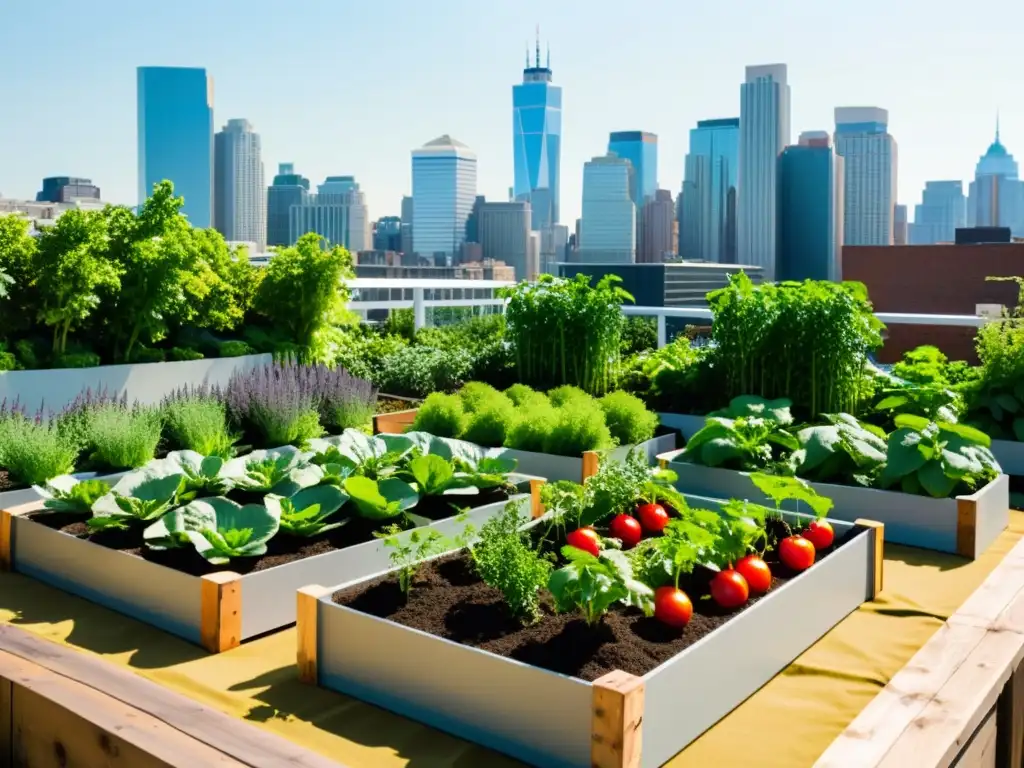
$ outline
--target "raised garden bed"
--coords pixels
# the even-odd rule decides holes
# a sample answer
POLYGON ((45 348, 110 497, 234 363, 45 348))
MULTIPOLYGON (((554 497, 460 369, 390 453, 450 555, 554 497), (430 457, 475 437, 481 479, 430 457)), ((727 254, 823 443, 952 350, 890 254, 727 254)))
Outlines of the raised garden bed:
MULTIPOLYGON (((476 493, 471 487, 456 495, 403 498, 401 514, 396 506, 386 517, 370 518, 361 513, 354 497, 345 496, 333 506, 346 525, 303 537, 277 529, 265 539, 266 549, 247 556, 234 554, 226 566, 200 556, 200 547, 193 538, 166 549, 153 549, 148 527, 144 537, 140 531, 145 524, 152 528, 167 518, 149 517, 142 523, 133 520, 126 530, 110 527, 91 532, 83 514, 46 510, 41 500, 0 511, 0 569, 17 571, 146 622, 217 652, 295 621, 295 590, 309 582, 358 578, 387 568, 392 547, 373 534, 387 524, 407 518, 414 528, 395 535, 399 544, 410 541, 417 530, 430 529, 447 538, 460 533, 466 521, 477 526, 505 507, 508 499, 538 499, 540 479, 511 473, 505 477, 512 490, 511 495, 497 487, 476 493), (457 520, 451 502, 471 511, 457 520)), ((202 495, 190 504, 181 495, 184 484, 166 505, 172 511, 221 501, 230 506, 232 496, 248 503, 257 502, 263 515, 264 494, 229 486, 227 498, 202 495)), ((302 511, 298 494, 319 488, 329 480, 312 479, 296 486, 300 489, 290 495, 275 488, 276 498, 293 499, 296 510, 302 511)), ((333 465, 296 467, 288 472, 311 472, 322 478, 333 465)), ((156 461, 137 475, 168 477, 156 461)), ((92 505, 93 518, 108 515, 109 503, 100 511, 101 499, 92 505)), ((130 488, 136 478, 126 476, 123 487, 130 488)), ((139 491, 134 499, 158 495, 139 491)), ((252 507, 242 507, 239 516, 252 507)), ((201 532, 202 528, 180 529, 201 532)))
POLYGON ((704 415, 682 414, 663 412, 659 412, 658 416, 660 424, 665 427, 677 430, 683 436, 684 440, 688 440, 705 425, 707 417, 704 415))
MULTIPOLYGON (((10 508, 22 505, 38 500, 40 495, 31 487, 13 487, 14 483, 9 483, 6 471, 0 468, 0 509, 10 508)), ((83 472, 72 475, 77 479, 84 480, 100 478, 105 480, 112 484, 118 481, 126 472, 111 473, 83 472)))
MULTIPOLYGON (((397 587, 399 571, 391 570, 331 587, 311 586, 299 591, 297 660, 300 678, 360 699, 513 756, 534 766, 657 766, 663 764, 758 689, 843 618, 882 589, 883 525, 832 521, 837 544, 802 574, 776 571, 771 591, 730 615, 695 600, 693 619, 681 630, 673 630, 633 609, 617 607, 590 628, 579 618, 542 609, 537 623, 524 625, 510 618, 498 592, 482 584, 461 553, 448 553, 423 565, 406 603, 397 587)), ((687 495, 687 504, 722 511, 722 502, 687 495)), ((696 570, 689 579, 703 578, 696 570)))
MULTIPOLYGON (((829 515, 832 519, 852 522, 866 514, 885 525, 887 540, 893 543, 958 554, 971 560, 979 557, 1009 524, 1009 478, 1004 473, 972 495, 944 499, 879 489, 814 482, 807 483, 819 494, 832 499, 834 506, 829 515)), ((768 498, 750 481, 750 473, 704 466, 679 460, 681 449, 658 456, 659 464, 677 473, 679 486, 684 492, 721 498, 744 498, 760 503, 768 503, 768 498)), ((796 502, 789 501, 782 503, 785 509, 797 509, 796 502)))

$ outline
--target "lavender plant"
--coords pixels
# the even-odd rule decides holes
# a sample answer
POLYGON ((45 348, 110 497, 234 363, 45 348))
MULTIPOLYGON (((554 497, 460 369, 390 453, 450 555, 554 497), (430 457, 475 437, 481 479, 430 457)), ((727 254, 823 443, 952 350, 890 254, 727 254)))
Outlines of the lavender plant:
POLYGON ((205 456, 217 456, 223 458, 232 458, 238 437, 228 427, 227 409, 222 392, 216 387, 203 386, 185 387, 175 391, 163 400, 164 432, 171 450, 193 450, 205 456))
POLYGON ((377 390, 371 382, 351 375, 348 371, 340 367, 332 369, 319 365, 314 367, 320 391, 320 413, 322 425, 330 432, 342 433, 346 428, 358 428, 364 426, 371 420, 376 406, 377 390))
POLYGON ((27 485, 43 483, 52 478, 72 471, 80 451, 80 443, 65 439, 54 421, 48 418, 42 409, 32 417, 17 399, 9 403, 6 399, 0 402, 0 468, 7 470, 10 482, 27 485))
POLYGON ((310 367, 289 361, 276 362, 232 375, 226 390, 226 403, 230 420, 256 445, 269 448, 290 445, 300 446, 307 440, 320 436, 323 432, 320 422, 318 393, 315 380, 310 367))

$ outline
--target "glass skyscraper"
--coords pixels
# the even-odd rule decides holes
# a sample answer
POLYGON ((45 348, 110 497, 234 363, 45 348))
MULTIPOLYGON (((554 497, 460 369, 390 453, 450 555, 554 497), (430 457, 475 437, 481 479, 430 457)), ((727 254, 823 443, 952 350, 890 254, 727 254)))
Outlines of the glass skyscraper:
POLYGON ((308 178, 296 173, 292 163, 282 163, 267 192, 267 246, 289 246, 293 244, 290 235, 290 210, 293 205, 303 206, 309 195, 310 183, 308 178))
POLYGON ((267 223, 267 200, 260 138, 246 119, 232 119, 214 137, 214 225, 228 241, 253 242, 260 253, 266 251, 267 223))
POLYGON ((922 202, 915 207, 914 221, 910 228, 910 244, 919 245, 955 242, 955 229, 965 227, 967 206, 962 182, 957 180, 927 181, 922 194, 922 202))
POLYGON ((741 87, 741 97, 737 221, 737 263, 763 267, 764 280, 773 280, 775 275, 776 241, 777 168, 779 155, 790 140, 790 91, 785 63, 746 67, 746 82, 741 87))
POLYGON ((630 196, 638 210, 642 209, 645 202, 654 198, 657 188, 658 164, 658 142, 656 134, 643 131, 612 132, 609 138, 608 151, 631 163, 634 171, 631 178, 630 196))
POLYGON ((541 66, 539 40, 536 47, 534 65, 530 65, 528 51, 522 84, 513 85, 513 115, 514 195, 517 200, 530 202, 532 213, 532 230, 541 230, 559 221, 559 188, 562 93, 561 87, 552 84, 549 51, 546 66, 541 66))
POLYGON ((213 81, 204 68, 140 67, 137 71, 138 129, 138 191, 140 204, 151 194, 154 185, 166 179, 174 183, 175 194, 184 198, 184 211, 193 227, 211 227, 213 215, 213 81))
POLYGON ((413 252, 426 256, 444 255, 449 258, 455 258, 466 238, 466 225, 475 204, 477 180, 477 156, 465 145, 446 134, 412 151, 413 252))
POLYGON ((976 166, 975 179, 969 184, 968 227, 1009 227, 1013 236, 1024 237, 1024 183, 1019 179, 1018 164, 1014 158, 1001 143, 997 121, 995 139, 976 166))
POLYGON ((845 186, 845 209, 844 242, 848 245, 892 245, 894 241, 894 211, 897 195, 897 146, 887 129, 888 110, 875 107, 840 107, 835 109, 835 150, 844 160, 845 186))
POLYGON ((634 171, 632 164, 612 153, 602 157, 596 157, 584 164, 582 207, 579 250, 582 262, 599 263, 631 263, 635 261, 636 239, 636 207, 630 196, 634 171))
POLYGON ((736 215, 740 120, 736 117, 698 121, 696 128, 690 130, 690 149, 685 159, 684 178, 679 206, 679 255, 686 259, 696 259, 722 263, 736 263, 736 215))

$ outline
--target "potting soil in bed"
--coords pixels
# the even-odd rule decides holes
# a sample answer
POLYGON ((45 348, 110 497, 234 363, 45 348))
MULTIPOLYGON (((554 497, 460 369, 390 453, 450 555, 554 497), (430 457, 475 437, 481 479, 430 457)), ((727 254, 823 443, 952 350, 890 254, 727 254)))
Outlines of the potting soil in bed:
MULTIPOLYGON (((578 613, 555 614, 551 595, 542 591, 542 619, 526 628, 511 616, 500 592, 479 580, 465 554, 457 553, 424 564, 418 571, 408 600, 402 595, 395 577, 389 576, 371 580, 333 594, 334 602, 352 609, 544 669, 591 681, 618 669, 641 677, 698 641, 764 597, 753 597, 742 610, 724 611, 709 599, 701 600, 712 572, 702 570, 679 582, 691 600, 695 609, 690 623, 680 632, 637 610, 614 606, 596 627, 588 627, 578 613)), ((766 559, 773 573, 771 593, 796 575, 776 561, 766 559)), ((818 561, 829 554, 830 550, 818 554, 818 561)))
MULTIPOLYGON (((163 565, 191 575, 200 576, 213 572, 229 570, 242 574, 251 573, 367 542, 387 521, 372 521, 354 516, 342 527, 316 537, 295 537, 279 531, 267 544, 267 553, 263 556, 234 558, 228 565, 211 565, 190 546, 160 551, 148 549, 141 541, 142 527, 127 531, 107 530, 89 536, 89 530, 81 515, 43 512, 28 515, 32 521, 80 538, 88 538, 90 542, 163 565)), ((456 516, 459 512, 446 500, 452 498, 426 497, 410 512, 435 520, 456 516)), ((457 496, 457 506, 473 508, 505 500, 509 497, 504 491, 457 496)))

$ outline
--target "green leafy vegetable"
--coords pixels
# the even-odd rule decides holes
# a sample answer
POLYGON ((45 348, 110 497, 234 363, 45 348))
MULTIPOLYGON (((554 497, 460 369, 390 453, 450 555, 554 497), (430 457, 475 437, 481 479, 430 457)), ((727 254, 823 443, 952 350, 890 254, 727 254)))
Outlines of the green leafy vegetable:
POLYGON ((194 501, 165 515, 144 531, 143 536, 145 542, 150 548, 159 550, 184 546, 191 544, 201 556, 214 565, 227 564, 231 558, 260 556, 266 553, 266 544, 279 530, 279 518, 269 506, 252 504, 243 506, 221 496, 194 501))
POLYGON ((378 481, 362 476, 353 476, 344 480, 343 487, 354 503, 362 516, 374 520, 383 520, 397 517, 415 505, 420 500, 416 489, 404 481, 394 478, 389 478, 378 481))
POLYGON ((61 475, 48 481, 44 487, 32 486, 37 494, 45 500, 44 507, 50 511, 89 515, 96 501, 110 492, 111 488, 108 482, 101 479, 79 480, 71 475, 61 475))
POLYGON ((341 527, 348 522, 350 518, 336 519, 336 514, 348 500, 348 496, 335 485, 321 485, 301 490, 289 498, 284 498, 273 495, 265 496, 264 503, 273 514, 279 518, 281 530, 294 536, 305 537, 313 537, 341 527))
POLYGON ((554 598, 559 611, 566 612, 578 609, 588 625, 593 626, 599 622, 614 603, 620 602, 642 608, 648 616, 653 612, 653 590, 635 578, 628 558, 619 550, 604 550, 598 558, 575 547, 562 547, 562 555, 569 563, 554 571, 549 578, 548 587, 554 598))

